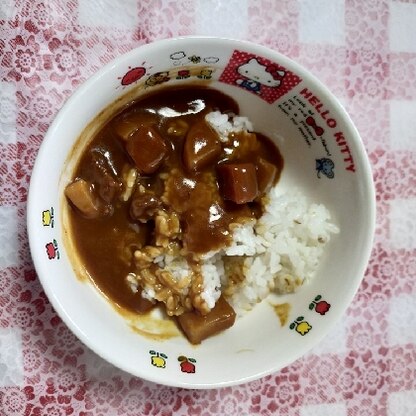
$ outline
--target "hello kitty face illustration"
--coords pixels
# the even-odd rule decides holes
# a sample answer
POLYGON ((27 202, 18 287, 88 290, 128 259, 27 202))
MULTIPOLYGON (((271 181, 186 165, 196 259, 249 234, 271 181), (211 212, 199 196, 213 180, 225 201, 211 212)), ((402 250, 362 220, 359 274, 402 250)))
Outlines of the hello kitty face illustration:
POLYGON ((267 65, 263 65, 255 58, 253 58, 248 61, 237 68, 237 72, 245 78, 241 79, 237 79, 236 83, 242 87, 247 89, 250 91, 260 94, 262 85, 269 87, 279 87, 285 74, 285 71, 279 70, 278 66, 273 64, 267 65))

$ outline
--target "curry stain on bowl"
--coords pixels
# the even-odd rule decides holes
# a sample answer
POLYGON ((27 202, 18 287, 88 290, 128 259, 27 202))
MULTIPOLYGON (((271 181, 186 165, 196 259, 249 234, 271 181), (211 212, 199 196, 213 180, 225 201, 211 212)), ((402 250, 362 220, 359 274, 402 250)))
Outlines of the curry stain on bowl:
POLYGON ((173 319, 168 319, 165 317, 159 317, 154 314, 155 310, 153 310, 145 314, 139 315, 131 314, 131 317, 126 317, 129 322, 129 327, 135 332, 144 337, 157 341, 167 340, 173 338, 181 336, 182 334, 173 319))
POLYGON ((286 325, 291 308, 291 305, 288 303, 278 304, 274 304, 270 303, 270 304, 273 308, 279 320, 282 327, 286 325))

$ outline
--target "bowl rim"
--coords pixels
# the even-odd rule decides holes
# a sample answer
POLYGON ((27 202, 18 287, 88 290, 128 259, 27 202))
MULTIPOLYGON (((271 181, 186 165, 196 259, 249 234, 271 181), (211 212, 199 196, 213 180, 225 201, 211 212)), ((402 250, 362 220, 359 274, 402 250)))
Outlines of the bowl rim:
POLYGON ((311 346, 293 359, 289 360, 285 366, 270 366, 269 370, 256 373, 251 376, 229 381, 209 384, 188 382, 182 382, 170 380, 164 382, 163 375, 159 378, 147 375, 145 370, 139 374, 121 363, 113 357, 103 353, 99 346, 76 327, 67 311, 55 296, 44 275, 44 261, 32 254, 33 263, 42 286, 52 306, 68 328, 72 331, 81 342, 102 358, 113 365, 129 373, 155 383, 176 387, 199 389, 216 388, 235 385, 245 383, 273 373, 302 357, 306 352, 321 342, 331 329, 341 318, 352 301, 364 276, 371 254, 373 246, 376 222, 376 203, 375 190, 370 162, 363 142, 359 133, 350 116, 334 94, 314 75, 307 69, 292 59, 271 48, 249 41, 224 37, 206 36, 196 36, 190 35, 154 41, 137 47, 124 54, 118 56, 102 67, 74 90, 56 114, 45 135, 40 146, 32 172, 27 201, 27 213, 26 217, 30 252, 35 253, 36 233, 34 227, 36 213, 33 207, 37 198, 33 184, 42 168, 40 161, 49 144, 54 138, 52 133, 62 120, 66 118, 69 111, 78 98, 110 70, 128 61, 139 52, 143 54, 155 47, 186 41, 196 42, 201 41, 207 41, 217 43, 228 43, 236 48, 245 48, 258 54, 288 63, 301 75, 306 83, 316 86, 319 90, 319 95, 334 107, 336 111, 342 118, 349 130, 349 136, 359 151, 363 170, 361 179, 368 194, 368 204, 365 208, 368 226, 367 232, 363 238, 363 245, 364 249, 360 258, 360 264, 355 266, 358 272, 356 279, 350 282, 349 289, 343 293, 341 309, 343 313, 338 314, 325 326, 325 330, 321 330, 311 346))

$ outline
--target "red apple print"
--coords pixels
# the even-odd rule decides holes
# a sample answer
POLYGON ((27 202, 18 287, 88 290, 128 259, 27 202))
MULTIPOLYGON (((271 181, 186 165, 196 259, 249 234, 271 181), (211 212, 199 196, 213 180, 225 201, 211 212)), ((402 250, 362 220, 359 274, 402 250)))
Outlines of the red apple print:
POLYGON ((46 244, 45 247, 47 255, 50 260, 55 259, 59 259, 59 254, 57 241, 54 239, 53 241, 46 244))
POLYGON ((195 373, 195 365, 188 361, 187 361, 180 363, 181 370, 182 372, 189 373, 195 373))
POLYGON ((324 315, 327 313, 331 306, 329 303, 323 300, 321 295, 317 295, 311 303, 310 302, 309 308, 310 310, 314 310, 318 313, 322 315, 324 315))
POLYGON ((322 315, 325 315, 328 310, 329 310, 331 305, 325 301, 321 301, 316 304, 315 309, 316 312, 322 315))
POLYGON ((46 251, 49 259, 51 259, 55 258, 56 252, 55 254, 55 249, 53 245, 54 244, 50 242, 45 245, 46 251))
POLYGON ((191 75, 190 76, 190 71, 188 70, 179 70, 178 72, 177 79, 185 79, 190 77, 191 75))
POLYGON ((121 84, 124 86, 129 85, 135 82, 144 76, 147 70, 143 67, 136 67, 131 69, 125 74, 121 80, 121 84))
POLYGON ((196 368, 194 364, 195 362, 196 364, 196 360, 192 358, 188 358, 184 356, 179 356, 178 359, 179 362, 180 360, 180 367, 182 372, 187 373, 195 373, 196 368))

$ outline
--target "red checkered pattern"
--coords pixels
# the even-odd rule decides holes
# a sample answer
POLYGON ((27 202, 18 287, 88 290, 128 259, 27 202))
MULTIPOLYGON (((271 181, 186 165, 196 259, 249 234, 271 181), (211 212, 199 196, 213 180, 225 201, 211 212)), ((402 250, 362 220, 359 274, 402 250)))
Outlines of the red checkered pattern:
POLYGON ((217 1, 210 12, 206 6, 200 13, 202 0, 49 0, 2 0, 0 7, 0 414, 6 416, 206 415, 258 415, 325 416, 410 416, 416 414, 416 197, 416 3, 412 0, 243 0, 217 1), (36 276, 30 257, 25 226, 25 213, 28 187, 35 156, 47 129, 60 107, 77 86, 111 59, 137 46, 159 38, 200 33, 200 28, 212 28, 212 35, 223 35, 224 27, 215 24, 217 15, 223 23, 228 14, 227 36, 236 28, 236 35, 273 48, 301 63, 328 85, 349 111, 363 138, 372 164, 377 194, 377 225, 374 248, 368 269, 357 295, 337 328, 312 352, 276 374, 242 386, 206 391, 189 391, 154 385, 117 370, 86 349, 63 324, 51 307, 36 276), (239 13, 231 13, 233 3, 239 13))

